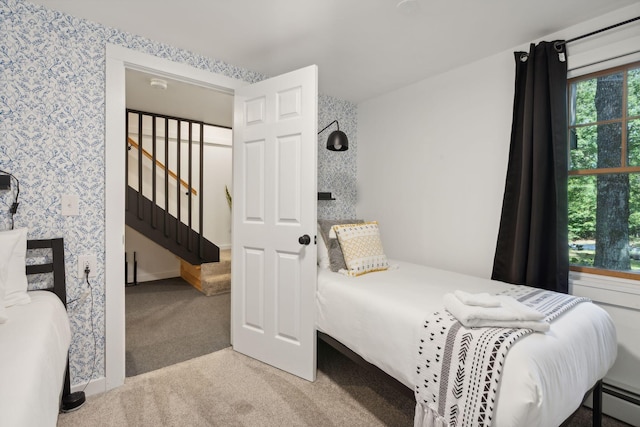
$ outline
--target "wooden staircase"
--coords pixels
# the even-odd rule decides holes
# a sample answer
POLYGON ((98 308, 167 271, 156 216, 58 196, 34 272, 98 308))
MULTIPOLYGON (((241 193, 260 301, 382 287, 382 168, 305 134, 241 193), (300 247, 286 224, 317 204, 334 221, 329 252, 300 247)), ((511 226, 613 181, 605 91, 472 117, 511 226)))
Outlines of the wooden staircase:
POLYGON ((181 259, 181 277, 205 295, 210 296, 230 292, 231 278, 231 250, 220 250, 219 255, 219 262, 204 263, 200 265, 193 265, 181 259))

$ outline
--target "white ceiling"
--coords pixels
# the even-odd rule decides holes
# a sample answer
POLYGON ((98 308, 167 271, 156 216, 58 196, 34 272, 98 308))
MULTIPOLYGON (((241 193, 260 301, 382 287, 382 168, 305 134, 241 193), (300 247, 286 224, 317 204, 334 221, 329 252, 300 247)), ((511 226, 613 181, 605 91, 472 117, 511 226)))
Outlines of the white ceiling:
POLYGON ((537 39, 575 24, 634 3, 639 0, 412 0, 414 8, 397 8, 398 0, 183 0, 175 2, 151 0, 30 0, 36 3, 105 25, 162 42, 270 76, 276 75, 314 63, 319 66, 319 92, 356 103, 456 67, 537 39))
POLYGON ((233 95, 163 77, 162 78, 167 84, 167 89, 154 88, 150 86, 151 79, 158 76, 134 70, 126 69, 126 106, 130 109, 201 121, 208 124, 229 127, 233 127, 233 95))

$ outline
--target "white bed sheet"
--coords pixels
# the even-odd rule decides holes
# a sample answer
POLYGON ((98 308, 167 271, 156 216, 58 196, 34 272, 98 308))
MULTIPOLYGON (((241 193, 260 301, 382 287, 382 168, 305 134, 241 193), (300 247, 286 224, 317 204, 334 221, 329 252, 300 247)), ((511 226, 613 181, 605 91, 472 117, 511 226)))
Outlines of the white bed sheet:
POLYGON ((29 291, 32 301, 28 304, 7 308, 8 321, 0 326, 0 426, 43 427, 56 425, 71 336, 67 313, 58 297, 50 291, 29 291))
MULTIPOLYGON (((349 277, 319 268, 317 298, 317 328, 336 339, 367 360, 412 389, 416 378, 416 353, 420 327, 427 314, 443 309, 442 298, 445 293, 459 289, 464 291, 497 293, 511 286, 504 283, 445 271, 403 262, 394 261, 398 269, 367 274, 359 277, 349 277)), ((606 312, 592 303, 581 303, 552 322, 550 331, 546 334, 536 333, 526 336, 511 347, 506 359, 494 414, 494 426, 500 427, 513 426, 546 427, 559 425, 580 405, 586 391, 602 378, 613 364, 617 354, 617 340, 614 324, 606 312)))

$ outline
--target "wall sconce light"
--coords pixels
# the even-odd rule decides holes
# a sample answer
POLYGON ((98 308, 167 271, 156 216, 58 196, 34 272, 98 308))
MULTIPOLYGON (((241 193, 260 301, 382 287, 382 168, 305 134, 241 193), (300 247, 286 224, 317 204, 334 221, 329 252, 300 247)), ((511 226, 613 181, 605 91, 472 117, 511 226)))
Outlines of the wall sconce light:
POLYGON ((19 203, 18 199, 20 191, 19 186, 19 180, 12 174, 3 170, 0 170, 0 189, 5 190, 11 190, 11 179, 15 180, 16 192, 14 200, 9 209, 9 211, 11 218, 11 229, 14 229, 14 222, 13 218, 17 211, 19 203))
POLYGON ((344 151, 348 150, 348 139, 345 133, 339 130, 339 124, 337 120, 335 120, 318 132, 318 135, 335 123, 337 126, 337 130, 333 131, 329 136, 327 140, 327 144, 326 149, 333 151, 344 151))

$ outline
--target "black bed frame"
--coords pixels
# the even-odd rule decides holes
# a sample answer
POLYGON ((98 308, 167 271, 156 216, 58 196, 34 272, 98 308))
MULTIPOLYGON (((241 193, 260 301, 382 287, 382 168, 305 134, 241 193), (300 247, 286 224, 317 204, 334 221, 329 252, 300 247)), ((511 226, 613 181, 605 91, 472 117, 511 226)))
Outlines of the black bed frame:
MULTIPOLYGON (((53 287, 46 289, 55 293, 67 309, 66 292, 65 264, 64 257, 64 244, 62 238, 49 239, 27 240, 27 250, 42 249, 51 249, 51 262, 40 264, 26 266, 26 274, 30 274, 53 273, 53 287)), ((67 363, 63 389, 62 400, 71 394, 70 387, 70 380, 69 361, 67 356, 67 363)))
MULTIPOLYGON (((368 362, 359 355, 337 340, 323 332, 317 330, 317 339, 324 342, 338 351, 359 365, 378 374, 403 394, 407 396, 414 397, 414 391, 376 366, 368 362)), ((600 380, 584 395, 583 403, 588 398, 589 394, 593 392, 593 396, 592 427, 601 427, 602 421, 602 380, 600 380)), ((571 420, 580 408, 577 408, 576 411, 563 422, 560 427, 568 426, 571 420)))

